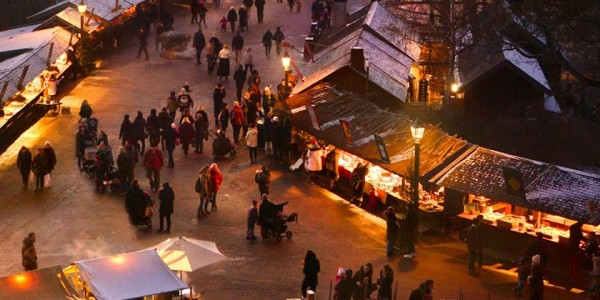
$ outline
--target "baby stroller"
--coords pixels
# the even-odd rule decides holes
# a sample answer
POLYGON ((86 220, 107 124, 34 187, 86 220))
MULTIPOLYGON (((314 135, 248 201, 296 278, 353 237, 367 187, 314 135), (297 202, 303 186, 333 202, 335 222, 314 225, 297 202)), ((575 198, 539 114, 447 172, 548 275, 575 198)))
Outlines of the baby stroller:
POLYGON ((236 153, 234 145, 231 142, 225 135, 225 131, 218 131, 215 138, 213 142, 213 158, 216 160, 220 160, 224 159, 228 154, 230 158, 236 158, 236 153))
POLYGON ((120 191, 120 181, 118 171, 114 166, 108 166, 108 170, 104 172, 104 177, 97 183, 101 186, 98 187, 99 191, 104 192, 107 190, 114 193, 120 191))
POLYGON ((283 214, 283 207, 289 203, 287 201, 279 204, 274 204, 269 201, 261 203, 261 214, 264 216, 260 218, 261 232, 261 236, 264 240, 272 238, 278 242, 282 240, 284 236, 291 240, 293 233, 288 228, 287 223, 297 221, 297 213, 293 213, 288 216, 283 214))
POLYGON ((153 212, 152 208, 153 202, 148 192, 140 192, 142 199, 130 199, 133 201, 128 203, 128 199, 126 199, 126 206, 129 217, 130 224, 139 229, 144 229, 150 231, 152 227, 152 220, 153 212))

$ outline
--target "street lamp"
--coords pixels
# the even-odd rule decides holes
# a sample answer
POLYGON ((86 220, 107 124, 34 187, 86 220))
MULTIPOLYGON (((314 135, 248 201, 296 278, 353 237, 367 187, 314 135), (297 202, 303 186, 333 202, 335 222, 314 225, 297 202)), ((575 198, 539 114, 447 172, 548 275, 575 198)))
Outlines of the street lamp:
POLYGON ((412 182, 411 187, 412 185, 412 201, 414 205, 418 205, 419 200, 418 191, 419 191, 418 184, 419 173, 420 161, 420 142, 423 137, 425 128, 419 124, 417 119, 412 127, 411 125, 411 133, 414 140, 415 149, 414 162, 414 173, 412 182))
POLYGON ((87 10, 87 6, 84 2, 84 0, 80 0, 82 1, 77 5, 78 12, 80 13, 80 24, 82 32, 81 36, 83 39, 84 23, 84 15, 87 10))
POLYGON ((289 96, 288 92, 289 82, 289 74, 290 70, 291 58, 287 52, 287 50, 286 50, 282 57, 282 66, 283 64, 285 74, 284 75, 284 94, 283 96, 285 100, 289 96))

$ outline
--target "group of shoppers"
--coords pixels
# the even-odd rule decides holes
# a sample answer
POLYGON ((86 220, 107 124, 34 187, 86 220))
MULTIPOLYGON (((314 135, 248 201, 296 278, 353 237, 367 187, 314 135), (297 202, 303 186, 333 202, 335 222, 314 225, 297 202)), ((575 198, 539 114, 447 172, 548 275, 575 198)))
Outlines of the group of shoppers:
POLYGON ((17 157, 17 166, 21 175, 23 187, 23 189, 27 189, 29 185, 30 177, 32 177, 35 184, 35 192, 41 191, 45 188, 51 188, 51 173, 55 168, 57 161, 56 153, 55 152, 49 141, 45 141, 44 147, 37 148, 34 156, 26 146, 22 146, 17 157))

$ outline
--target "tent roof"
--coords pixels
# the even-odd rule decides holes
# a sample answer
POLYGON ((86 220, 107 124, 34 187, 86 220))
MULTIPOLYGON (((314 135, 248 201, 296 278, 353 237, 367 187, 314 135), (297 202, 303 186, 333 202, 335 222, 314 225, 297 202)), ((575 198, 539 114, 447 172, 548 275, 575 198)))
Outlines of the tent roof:
POLYGON ((75 262, 83 279, 90 287, 95 296, 99 299, 111 300, 114 299, 127 299, 179 290, 187 288, 186 284, 179 279, 168 267, 154 249, 150 249, 137 252, 126 253, 97 259, 75 262))
MULTIPOLYGON (((88 13, 93 11, 93 14, 109 22, 121 15, 123 12, 131 7, 144 1, 144 0, 126 0, 119 1, 119 6, 117 9, 115 6, 115 1, 99 0, 86 0, 85 3, 87 6, 87 11, 88 13)), ((67 0, 75 5, 79 4, 81 0, 67 0)))
POLYGON ((70 299, 69 296, 77 296, 72 294, 72 290, 68 291, 65 289, 70 286, 66 280, 60 266, 54 266, 46 268, 11 275, 6 277, 0 278, 0 299, 22 300, 31 299, 70 299))

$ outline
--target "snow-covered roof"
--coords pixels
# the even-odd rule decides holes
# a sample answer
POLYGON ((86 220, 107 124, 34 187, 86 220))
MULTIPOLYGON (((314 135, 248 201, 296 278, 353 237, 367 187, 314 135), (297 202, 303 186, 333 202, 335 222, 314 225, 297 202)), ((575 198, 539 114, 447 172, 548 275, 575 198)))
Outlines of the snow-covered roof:
POLYGON ((0 41, 15 36, 25 33, 31 32, 35 30, 35 28, 40 25, 38 24, 32 24, 34 25, 29 25, 10 29, 2 31, 0 31, 0 41))
POLYGON ((489 41, 495 39, 491 38, 481 43, 481 45, 473 45, 465 49, 459 53, 457 58, 458 66, 458 80, 462 89, 465 89, 471 84, 491 73, 503 66, 507 66, 518 72, 522 76, 537 84, 540 88, 546 92, 552 91, 549 84, 538 62, 535 58, 527 57, 522 54, 528 51, 519 48, 505 38, 501 41, 489 41))
POLYGON ((313 58, 314 63, 308 63, 302 67, 302 73, 306 75, 303 82, 299 82, 293 91, 297 93, 312 86, 339 70, 350 65, 350 55, 352 47, 361 47, 369 63, 369 80, 401 101, 405 101, 411 64, 418 59, 419 47, 414 41, 404 39, 395 34, 395 30, 400 30, 402 22, 378 3, 373 3, 363 19, 355 22, 362 22, 361 27, 354 24, 343 27, 348 29, 334 33, 335 38, 326 37, 318 42, 328 44, 316 53, 313 58))
POLYGON ((346 5, 346 15, 351 15, 357 12, 366 7, 371 5, 372 1, 368 0, 347 0, 346 5))
MULTIPOLYGON (((63 11, 59 12, 56 16, 72 26, 79 29, 81 26, 81 19, 80 21, 81 14, 75 9, 71 7, 66 7, 63 11)), ((93 16, 90 18, 89 11, 84 14, 84 27, 87 32, 92 32, 98 29, 101 24, 101 20, 97 19, 97 17, 93 16)))
MULTIPOLYGON (((76 36, 71 37, 71 32, 57 26, 57 27, 15 35, 8 38, 0 39, 0 54, 10 52, 19 51, 23 51, 23 53, 0 62, 0 85, 4 86, 4 82, 8 82, 8 87, 4 97, 7 98, 19 91, 18 84, 24 68, 28 65, 28 70, 24 78, 23 84, 30 82, 47 68, 47 61, 49 52, 52 44, 52 52, 50 56, 50 62, 54 62, 61 54, 65 53, 69 45, 69 41, 72 37, 73 44, 78 40, 76 36)), ((1 102, 5 99, 0 99, 1 102)))
MULTIPOLYGON (((126 10, 135 5, 139 3, 144 2, 144 0, 131 0, 125 1, 123 0, 119 1, 119 7, 115 7, 115 1, 105 0, 86 0, 85 3, 87 6, 87 11, 88 13, 93 11, 93 14, 103 19, 108 22, 112 21, 114 19, 120 15, 126 10)), ((76 5, 80 3, 80 0, 69 0, 71 3, 76 5)))

